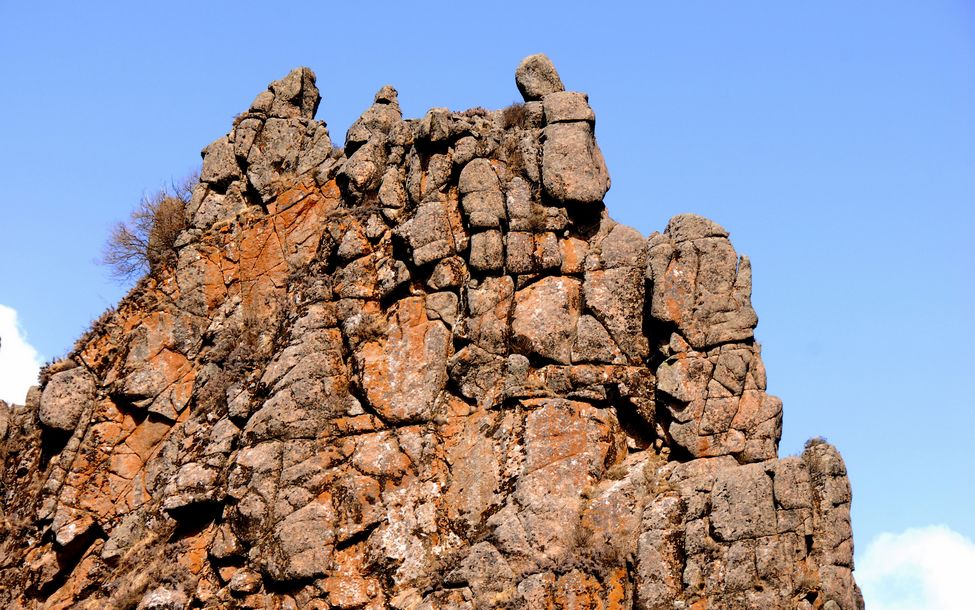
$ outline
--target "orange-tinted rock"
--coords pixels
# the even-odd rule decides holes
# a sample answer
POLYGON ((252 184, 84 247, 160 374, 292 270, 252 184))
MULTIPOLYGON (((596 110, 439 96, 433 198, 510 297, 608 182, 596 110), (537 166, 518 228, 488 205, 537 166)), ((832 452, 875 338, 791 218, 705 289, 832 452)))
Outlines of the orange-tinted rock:
POLYGON ((517 78, 529 102, 502 111, 433 109, 420 120, 403 120, 395 90, 385 86, 347 135, 345 149, 333 149, 325 124, 312 119, 319 99, 312 71, 300 68, 269 87, 204 154, 202 178, 186 208, 190 229, 177 236, 178 256, 158 268, 85 335, 69 357, 49 368, 25 406, 0 405, 0 606, 15 608, 530 608, 792 608, 796 603, 848 610, 863 608, 852 574, 851 492, 842 459, 832 446, 813 441, 801 457, 777 459, 783 405, 768 393, 750 300, 751 272, 719 226, 698 216, 682 215, 649 239, 609 218, 601 200, 610 182, 593 135, 594 118, 585 93, 565 92, 549 61, 536 58, 517 78))
POLYGON ((447 378, 446 365, 451 349, 449 333, 441 322, 427 320, 424 298, 409 298, 400 301, 389 316, 387 331, 376 340, 365 343, 357 353, 357 365, 361 370, 363 390, 370 405, 386 422, 420 421, 431 418, 439 408, 447 378))

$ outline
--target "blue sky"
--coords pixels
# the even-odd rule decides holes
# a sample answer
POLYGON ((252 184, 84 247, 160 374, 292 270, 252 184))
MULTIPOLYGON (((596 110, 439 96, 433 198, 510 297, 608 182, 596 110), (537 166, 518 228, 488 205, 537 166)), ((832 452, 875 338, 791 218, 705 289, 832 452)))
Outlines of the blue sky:
POLYGON ((428 107, 501 107, 519 99, 512 75, 521 56, 541 51, 551 56, 568 88, 587 91, 597 115, 597 134, 614 182, 606 201, 614 217, 648 234, 682 211, 707 215, 730 229, 735 247, 752 258, 756 307, 771 391, 785 400, 782 454, 799 452, 806 438, 822 434, 841 449, 851 474, 858 557, 878 535, 943 524, 969 541, 975 537, 975 407, 970 382, 975 356, 975 2, 646 2, 598 7, 591 3, 374 3, 367 9, 290 2, 288 12, 268 12, 266 4, 234 2, 126 4, 0 2, 0 114, 6 118, 0 149, 0 203, 4 252, 0 259, 0 303, 16 311, 20 326, 43 359, 63 354, 88 323, 124 293, 95 262, 111 224, 124 217, 141 195, 199 167, 199 149, 228 131, 232 119, 270 82, 300 64, 315 69, 324 100, 318 112, 337 141, 384 83, 396 85, 405 114, 420 117, 428 107))

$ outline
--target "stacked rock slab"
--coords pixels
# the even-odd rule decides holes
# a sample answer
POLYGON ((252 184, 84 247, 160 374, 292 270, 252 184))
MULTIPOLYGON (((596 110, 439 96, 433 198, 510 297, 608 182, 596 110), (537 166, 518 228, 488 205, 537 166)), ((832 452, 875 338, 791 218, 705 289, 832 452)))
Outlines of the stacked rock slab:
POLYGON ((419 120, 403 119, 394 88, 384 86, 347 135, 344 148, 333 148, 325 124, 313 118, 320 100, 313 73, 304 67, 271 84, 235 122, 230 133, 204 149, 201 179, 188 208, 177 264, 145 279, 79 342, 69 357, 46 370, 24 407, 1 404, 0 605, 6 608, 572 608, 727 608, 862 609, 853 576, 849 486, 840 455, 827 443, 812 441, 800 457, 777 458, 782 403, 768 395, 750 300, 751 270, 716 223, 694 215, 680 215, 648 239, 609 218, 602 202, 611 182, 594 137, 595 117, 585 93, 567 92, 549 59, 538 54, 521 62, 515 80, 526 101, 501 111, 433 109, 419 120))

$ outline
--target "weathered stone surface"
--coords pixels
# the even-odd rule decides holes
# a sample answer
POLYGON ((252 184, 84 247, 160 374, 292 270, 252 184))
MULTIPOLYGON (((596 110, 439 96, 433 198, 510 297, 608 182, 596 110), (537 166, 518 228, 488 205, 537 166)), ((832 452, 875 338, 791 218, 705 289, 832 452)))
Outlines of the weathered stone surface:
POLYGON ((413 251, 413 262, 418 265, 423 265, 443 258, 454 253, 455 249, 447 210, 445 205, 438 201, 423 203, 418 209, 414 217, 402 225, 399 230, 407 239, 413 251))
POLYGON ((500 183, 496 173, 489 160, 481 158, 470 161, 463 169, 460 174, 458 184, 458 189, 461 194, 464 194, 481 191, 500 191, 500 183))
POLYGON ((716 475, 712 496, 711 526, 716 540, 726 542, 763 536, 770 536, 776 533, 775 508, 773 503, 772 482, 759 463, 747 466, 722 470, 716 475))
POLYGON ((750 267, 732 248, 726 231, 707 219, 684 214, 649 239, 611 220, 600 202, 610 182, 593 136, 595 118, 584 94, 566 91, 547 57, 534 55, 519 66, 516 81, 528 102, 502 111, 433 109, 419 120, 403 119, 395 89, 386 85, 346 134, 344 149, 333 149, 325 125, 313 119, 319 99, 312 71, 300 68, 270 86, 204 154, 202 177, 186 210, 190 228, 178 236, 179 259, 145 279, 60 362, 48 367, 24 406, 0 404, 0 607, 27 608, 492 608, 863 608, 852 574, 851 492, 842 459, 831 445, 813 440, 801 456, 777 458, 783 405, 768 393, 750 298, 750 267))
POLYGON ((446 365, 451 349, 449 333, 442 322, 428 320, 424 298, 413 297, 400 301, 388 320, 388 330, 384 333, 385 339, 366 342, 357 353, 357 365, 361 372, 361 382, 368 404, 385 420, 393 423, 424 420, 433 416, 441 401, 447 377, 446 365))
POLYGON ((142 598, 137 607, 137 610, 179 610, 184 609, 188 601, 187 596, 182 591, 160 587, 150 592, 142 598))
POLYGON ((657 387, 664 397, 671 399, 666 402, 674 420, 669 431, 675 441, 695 456, 703 457, 732 454, 746 461, 756 461, 774 458, 781 430, 782 402, 765 393, 765 371, 760 359, 758 345, 726 345, 706 353, 679 350, 661 363, 657 370, 657 387))
POLYGON ((254 205, 268 206, 279 193, 286 191, 285 184, 303 175, 314 175, 316 181, 323 183, 332 177, 335 165, 330 137, 324 123, 313 120, 321 98, 315 83, 316 76, 309 68, 297 68, 281 79, 270 84, 268 90, 258 95, 247 112, 240 116, 229 134, 215 141, 202 151, 201 185, 195 190, 187 208, 187 217, 193 227, 206 230, 220 221, 234 217, 254 205), (259 201, 250 201, 248 192, 257 192, 259 201))
POLYGON ((723 343, 750 339, 758 319, 750 304, 751 288, 751 267, 747 257, 738 258, 723 229, 711 221, 692 215, 682 215, 672 219, 663 235, 655 234, 649 239, 649 261, 646 278, 652 283, 651 313, 655 319, 675 324, 688 342, 697 350, 723 343))
POLYGON ((595 115, 588 103, 588 97, 585 93, 573 92, 556 92, 545 96, 543 102, 545 120, 547 124, 562 122, 582 121, 595 122, 595 115))
POLYGON ((586 268, 583 289, 587 306, 598 320, 604 325, 619 347, 629 358, 636 360, 647 355, 648 345, 643 327, 645 290, 642 269, 643 252, 641 235, 634 230, 616 225, 608 232, 608 236, 599 242, 600 251, 590 253, 586 260, 586 268))
POLYGON ((40 422, 47 427, 67 432, 73 431, 78 424, 83 412, 90 406, 95 397, 95 381, 87 368, 77 367, 54 374, 45 386, 41 397, 38 415, 40 422))
POLYGON ((285 77, 270 84, 268 88, 273 95, 273 100, 268 111, 270 116, 285 118, 297 118, 312 119, 317 110, 321 98, 315 85, 316 75, 308 68, 302 67, 292 71, 285 77))
POLYGON ((241 173, 234 154, 234 149, 228 137, 224 136, 211 144, 202 152, 205 159, 201 172, 200 178, 201 182, 217 185, 225 185, 231 181, 240 177, 241 173))
POLYGON ((480 191, 469 193, 463 196, 462 205, 469 224, 474 228, 498 228, 505 218, 504 203, 504 197, 500 190, 480 191))
POLYGON ((552 123, 544 129, 544 145, 542 157, 542 182, 547 194, 557 200, 561 201, 585 203, 595 203, 601 201, 610 187, 609 175, 601 152, 596 144, 591 126, 587 122, 552 123))
POLYGON ((520 353, 537 356, 564 364, 571 364, 571 349, 575 339, 577 322, 581 311, 581 294, 580 283, 576 280, 557 277, 547 277, 516 293, 512 326, 512 346, 520 353))
POLYGON ((551 60, 545 54, 536 54, 524 58, 517 67, 515 77, 517 86, 526 101, 538 100, 543 99, 546 95, 564 90, 564 86, 551 60))
POLYGON ((505 217, 505 205, 504 198, 496 171, 487 159, 479 158, 471 161, 461 171, 458 182, 458 190, 462 197, 461 202, 465 215, 470 226, 474 228, 498 228, 505 217))
POLYGON ((575 335, 575 342, 572 348, 572 359, 573 363, 584 362, 599 362, 619 364, 624 364, 625 361, 619 349, 606 330, 596 318, 585 314, 578 319, 575 335))
POLYGON ((503 264, 503 248, 502 235, 500 231, 485 231, 471 236, 470 266, 474 269, 485 271, 502 269, 503 264))
POLYGON ((514 282, 508 275, 495 278, 488 278, 477 288, 469 289, 467 298, 469 310, 464 324, 467 335, 474 343, 489 352, 502 355, 507 353, 510 335, 510 324, 509 320, 514 294, 514 282))

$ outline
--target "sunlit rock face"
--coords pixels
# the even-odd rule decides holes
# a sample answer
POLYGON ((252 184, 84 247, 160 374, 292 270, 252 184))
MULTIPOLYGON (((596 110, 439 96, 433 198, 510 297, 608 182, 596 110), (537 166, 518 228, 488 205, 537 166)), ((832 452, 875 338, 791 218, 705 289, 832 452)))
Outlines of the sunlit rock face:
POLYGON ((783 405, 768 394, 750 299, 752 277, 748 259, 737 255, 724 229, 705 218, 683 214, 649 237, 611 220, 602 201, 610 185, 587 95, 566 90, 548 57, 534 54, 518 66, 515 82, 526 103, 498 111, 433 109, 420 119, 403 119, 393 87, 383 87, 338 149, 315 114, 320 100, 314 72, 302 67, 270 85, 218 140, 204 149, 201 179, 188 205, 175 263, 146 278, 61 361, 48 369, 24 406, 0 405, 0 605, 6 608, 587 608, 769 608, 851 610, 864 606, 852 577, 851 494, 842 459, 833 447, 813 440, 799 457, 777 458, 783 405))

